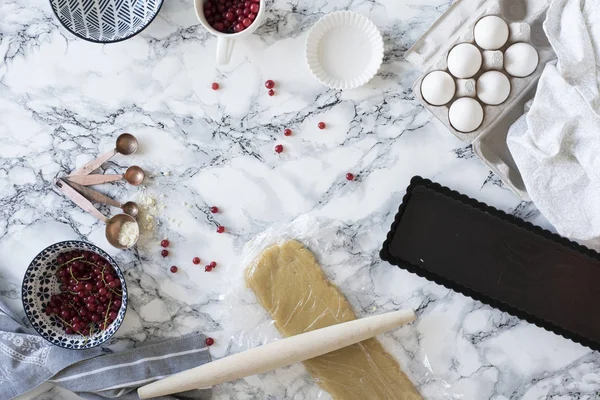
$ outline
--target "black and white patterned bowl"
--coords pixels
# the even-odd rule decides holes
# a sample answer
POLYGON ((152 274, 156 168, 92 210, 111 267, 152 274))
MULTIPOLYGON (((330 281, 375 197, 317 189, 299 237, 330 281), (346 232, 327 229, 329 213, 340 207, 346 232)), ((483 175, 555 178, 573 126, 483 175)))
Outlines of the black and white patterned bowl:
POLYGON ((128 300, 126 283, 123 274, 115 262, 106 252, 90 243, 79 241, 65 241, 51 245, 38 254, 30 264, 25 273, 22 286, 22 300, 25 313, 34 329, 44 338, 51 343, 60 347, 71 349, 85 349, 97 346, 105 342, 114 335, 122 323, 126 312, 128 300), (59 282, 56 275, 58 267, 57 258, 60 254, 71 251, 84 251, 90 251, 99 255, 108 261, 114 270, 120 281, 122 290, 122 302, 117 317, 109 327, 105 330, 86 337, 76 334, 70 335, 64 332, 60 324, 55 317, 46 315, 43 310, 43 304, 48 302, 52 294, 59 293, 59 282))
POLYGON ((163 0, 50 0, 51 7, 58 19, 65 28, 78 37, 95 43, 110 43, 125 40, 139 33, 151 23, 157 15, 163 3, 163 0))

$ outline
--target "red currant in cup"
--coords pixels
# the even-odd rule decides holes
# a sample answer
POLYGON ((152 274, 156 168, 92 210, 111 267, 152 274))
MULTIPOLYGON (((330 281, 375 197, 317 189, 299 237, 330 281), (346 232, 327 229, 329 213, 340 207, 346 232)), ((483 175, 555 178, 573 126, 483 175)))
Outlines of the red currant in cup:
POLYGON ((203 8, 206 20, 211 27, 219 32, 228 33, 236 33, 241 32, 250 27, 255 20, 256 16, 260 9, 260 0, 205 0, 203 8))

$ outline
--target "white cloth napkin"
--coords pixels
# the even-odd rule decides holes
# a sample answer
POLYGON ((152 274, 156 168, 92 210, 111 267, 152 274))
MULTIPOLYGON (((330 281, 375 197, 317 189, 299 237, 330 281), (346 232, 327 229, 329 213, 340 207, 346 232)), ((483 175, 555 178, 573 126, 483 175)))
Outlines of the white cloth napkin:
POLYGON ((543 28, 557 56, 558 62, 546 65, 539 81, 537 91, 530 110, 511 127, 507 139, 509 149, 520 171, 529 195, 541 212, 554 226, 560 234, 578 240, 597 240, 600 236, 600 0, 553 0, 549 7, 543 28))

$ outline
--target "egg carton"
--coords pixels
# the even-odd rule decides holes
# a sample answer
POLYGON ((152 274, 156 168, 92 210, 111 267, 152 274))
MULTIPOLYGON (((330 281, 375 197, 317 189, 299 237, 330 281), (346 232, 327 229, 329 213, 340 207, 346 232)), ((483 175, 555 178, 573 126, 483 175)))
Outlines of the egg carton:
POLYGON ((472 144, 475 154, 514 192, 523 199, 529 200, 522 178, 506 144, 506 138, 510 127, 524 112, 525 103, 534 96, 538 80, 547 62, 557 58, 542 28, 543 23, 550 0, 456 0, 432 26, 406 53, 406 59, 422 73, 413 86, 413 91, 422 104, 447 126, 450 131, 461 140, 472 144), (459 43, 469 43, 475 45, 482 53, 483 63, 477 74, 468 79, 455 79, 456 93, 450 102, 442 106, 433 106, 424 100, 421 93, 421 82, 426 75, 435 70, 441 70, 449 73, 447 66, 447 57, 450 50, 459 43), (472 97, 477 100, 475 83, 481 74, 489 70, 499 70, 509 78, 511 89, 509 96, 502 104, 493 106, 481 103, 484 111, 483 121, 477 129, 467 134, 453 128, 448 117, 449 106, 459 97, 472 97), (511 45, 518 42, 530 43, 537 51, 539 59, 536 69, 532 74, 523 78, 513 77, 503 69, 503 52, 511 45), (473 32, 475 25, 483 16, 495 15, 503 19, 509 25, 509 37, 507 43, 498 50, 483 50, 475 42, 473 32))

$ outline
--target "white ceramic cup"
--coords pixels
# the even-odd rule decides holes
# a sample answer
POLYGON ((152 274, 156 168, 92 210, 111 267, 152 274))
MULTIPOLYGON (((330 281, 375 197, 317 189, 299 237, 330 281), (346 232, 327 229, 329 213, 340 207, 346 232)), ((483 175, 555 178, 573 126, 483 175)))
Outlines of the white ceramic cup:
POLYGON ((216 56, 217 64, 222 65, 227 64, 230 60, 234 45, 236 39, 240 39, 251 35, 260 25, 265 13, 265 0, 260 0, 259 5, 259 10, 253 23, 243 31, 236 33, 225 33, 217 31, 209 25, 204 14, 204 4, 208 0, 195 0, 195 11, 198 19, 203 26, 210 32, 218 38, 216 56))

